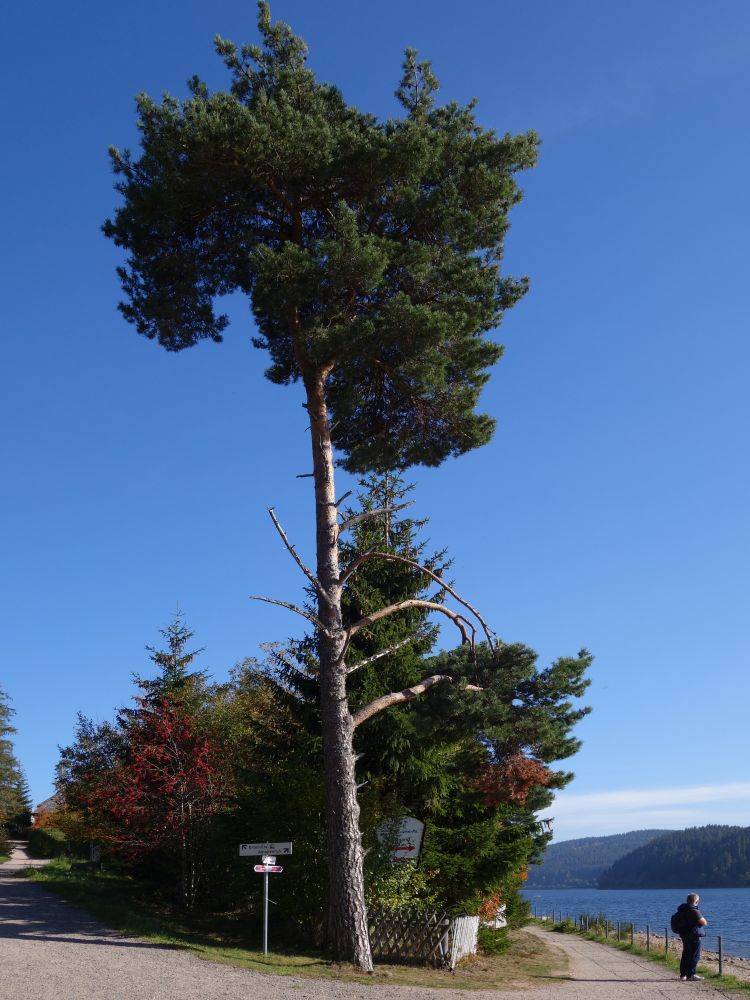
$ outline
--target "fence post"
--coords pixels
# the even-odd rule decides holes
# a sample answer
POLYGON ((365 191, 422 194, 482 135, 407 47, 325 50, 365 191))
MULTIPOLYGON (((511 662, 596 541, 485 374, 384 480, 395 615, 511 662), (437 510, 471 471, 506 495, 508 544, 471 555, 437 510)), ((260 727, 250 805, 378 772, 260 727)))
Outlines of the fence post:
POLYGON ((617 937, 618 943, 621 939, 621 923, 618 919, 617 924, 617 937))
POLYGON ((648 924, 646 926, 646 948, 647 952, 650 952, 650 928, 648 924))
POLYGON ((719 973, 720 976, 723 975, 723 952, 722 937, 720 934, 718 937, 718 951, 719 973))
POLYGON ((608 918, 605 917, 605 939, 608 939, 609 933, 609 923, 608 918))
POLYGON ((669 946, 668 928, 665 927, 665 954, 668 954, 669 946))
POLYGON ((630 941, 631 947, 634 947, 634 923, 631 922, 630 929, 630 936, 631 940, 630 941))

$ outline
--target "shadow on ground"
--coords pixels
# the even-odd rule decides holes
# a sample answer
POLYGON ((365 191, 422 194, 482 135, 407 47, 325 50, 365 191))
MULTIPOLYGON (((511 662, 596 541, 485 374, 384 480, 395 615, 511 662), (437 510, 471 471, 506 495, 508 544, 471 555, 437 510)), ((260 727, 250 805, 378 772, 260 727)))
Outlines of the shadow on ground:
POLYGON ((33 883, 12 876, 0 878, 0 939, 22 939, 64 941, 87 944, 160 949, 169 949, 168 945, 128 940, 94 920, 84 912, 57 900, 33 883))

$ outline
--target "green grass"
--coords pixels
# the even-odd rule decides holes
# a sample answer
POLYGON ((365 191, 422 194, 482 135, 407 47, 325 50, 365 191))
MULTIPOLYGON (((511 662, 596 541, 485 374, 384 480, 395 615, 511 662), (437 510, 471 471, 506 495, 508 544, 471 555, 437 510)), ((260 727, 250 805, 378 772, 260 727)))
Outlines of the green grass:
MULTIPOLYGON (((636 944, 632 945, 626 940, 619 941, 611 935, 607 938, 603 932, 597 933, 593 931, 585 932, 579 930, 571 919, 554 922, 533 921, 536 925, 551 931, 561 933, 573 933, 585 939, 640 956, 670 969, 678 975, 680 962, 677 952, 667 953, 662 950, 648 950, 636 944)), ((716 986, 726 991, 750 994, 750 982, 738 979, 730 975, 720 975, 700 964, 699 971, 712 986, 716 986)))
POLYGON ((364 975, 353 967, 332 962, 319 953, 277 949, 265 956, 260 951, 248 947, 243 943, 259 933, 256 919, 253 925, 226 917, 191 915, 165 908, 164 901, 128 876, 111 872, 92 874, 70 873, 67 861, 53 861, 46 868, 27 871, 27 875, 40 885, 85 910, 119 932, 168 947, 188 950, 200 958, 258 972, 332 980, 473 990, 514 989, 550 978, 567 978, 567 962, 557 951, 531 935, 511 933, 510 947, 502 954, 480 955, 460 963, 455 973, 414 966, 379 965, 372 976, 364 975))

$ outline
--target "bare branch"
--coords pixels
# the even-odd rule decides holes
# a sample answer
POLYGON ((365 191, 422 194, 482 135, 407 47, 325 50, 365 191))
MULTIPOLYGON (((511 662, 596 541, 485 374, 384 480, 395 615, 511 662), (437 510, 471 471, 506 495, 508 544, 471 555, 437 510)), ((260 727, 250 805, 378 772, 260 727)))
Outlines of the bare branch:
POLYGON ((339 586, 343 586, 350 577, 363 562, 377 553, 377 549, 373 547, 353 559, 351 563, 346 568, 339 578, 338 582, 339 586))
POLYGON ((481 626, 487 640, 490 650, 494 652, 495 646, 495 636, 477 609, 464 599, 438 574, 421 564, 406 557, 395 554, 382 552, 370 549, 353 560, 347 568, 339 581, 342 585, 359 566, 368 559, 376 557, 389 561, 402 563, 422 572, 436 582, 460 604, 473 614, 481 626))
POLYGON ((269 507, 268 512, 285 546, 294 560, 313 586, 319 597, 330 607, 331 602, 329 597, 319 580, 303 562, 297 553, 295 548, 289 541, 276 515, 273 507, 269 507))
POLYGON ((475 644, 475 628, 465 617, 441 604, 436 602, 419 599, 407 599, 397 603, 367 614, 350 626, 348 631, 347 644, 355 633, 381 619, 403 610, 408 610, 412 608, 420 608, 431 611, 436 611, 451 619, 458 629, 462 637, 462 642, 469 645, 473 651, 475 644))
POLYGON ((289 602, 256 595, 250 595, 249 599, 288 608, 310 621, 319 629, 327 635, 328 631, 320 620, 316 616, 297 606, 289 602))
POLYGON ((411 505, 416 502, 412 500, 401 504, 365 511, 350 517, 343 521, 339 529, 340 533, 350 528, 354 525, 368 518, 386 514, 403 509, 411 505))
POLYGON ((299 474, 296 475, 295 478, 313 478, 315 474, 312 471, 311 473, 299 474))
POLYGON ((362 667, 366 666, 377 660, 394 652, 402 647, 420 639, 421 637, 420 633, 415 633, 391 646, 347 668, 346 673, 349 674, 354 672, 362 667))
POLYGON ((338 508, 343 502, 347 498, 352 495, 352 490, 350 490, 345 493, 337 500, 335 501, 334 506, 338 508))
MULTIPOLYGON (((375 699, 355 712, 352 719, 354 729, 368 719, 379 712, 394 705, 408 702, 419 696, 438 684, 445 683, 452 683, 457 679, 450 675, 438 674, 427 678, 412 686, 399 691, 390 693, 375 699)), ((479 691, 483 689, 474 685, 466 685, 466 690, 479 691)))

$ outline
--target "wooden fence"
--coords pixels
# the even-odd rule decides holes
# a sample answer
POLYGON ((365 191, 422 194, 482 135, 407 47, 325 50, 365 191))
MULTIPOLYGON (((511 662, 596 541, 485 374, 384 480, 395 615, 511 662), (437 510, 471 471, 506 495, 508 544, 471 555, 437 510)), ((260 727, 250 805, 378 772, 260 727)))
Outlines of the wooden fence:
POLYGON ((396 909, 376 909, 369 913, 368 926, 373 957, 380 961, 428 964, 438 967, 453 969, 460 959, 476 952, 479 917, 463 917, 451 918, 443 911, 426 911, 413 908, 396 909))

